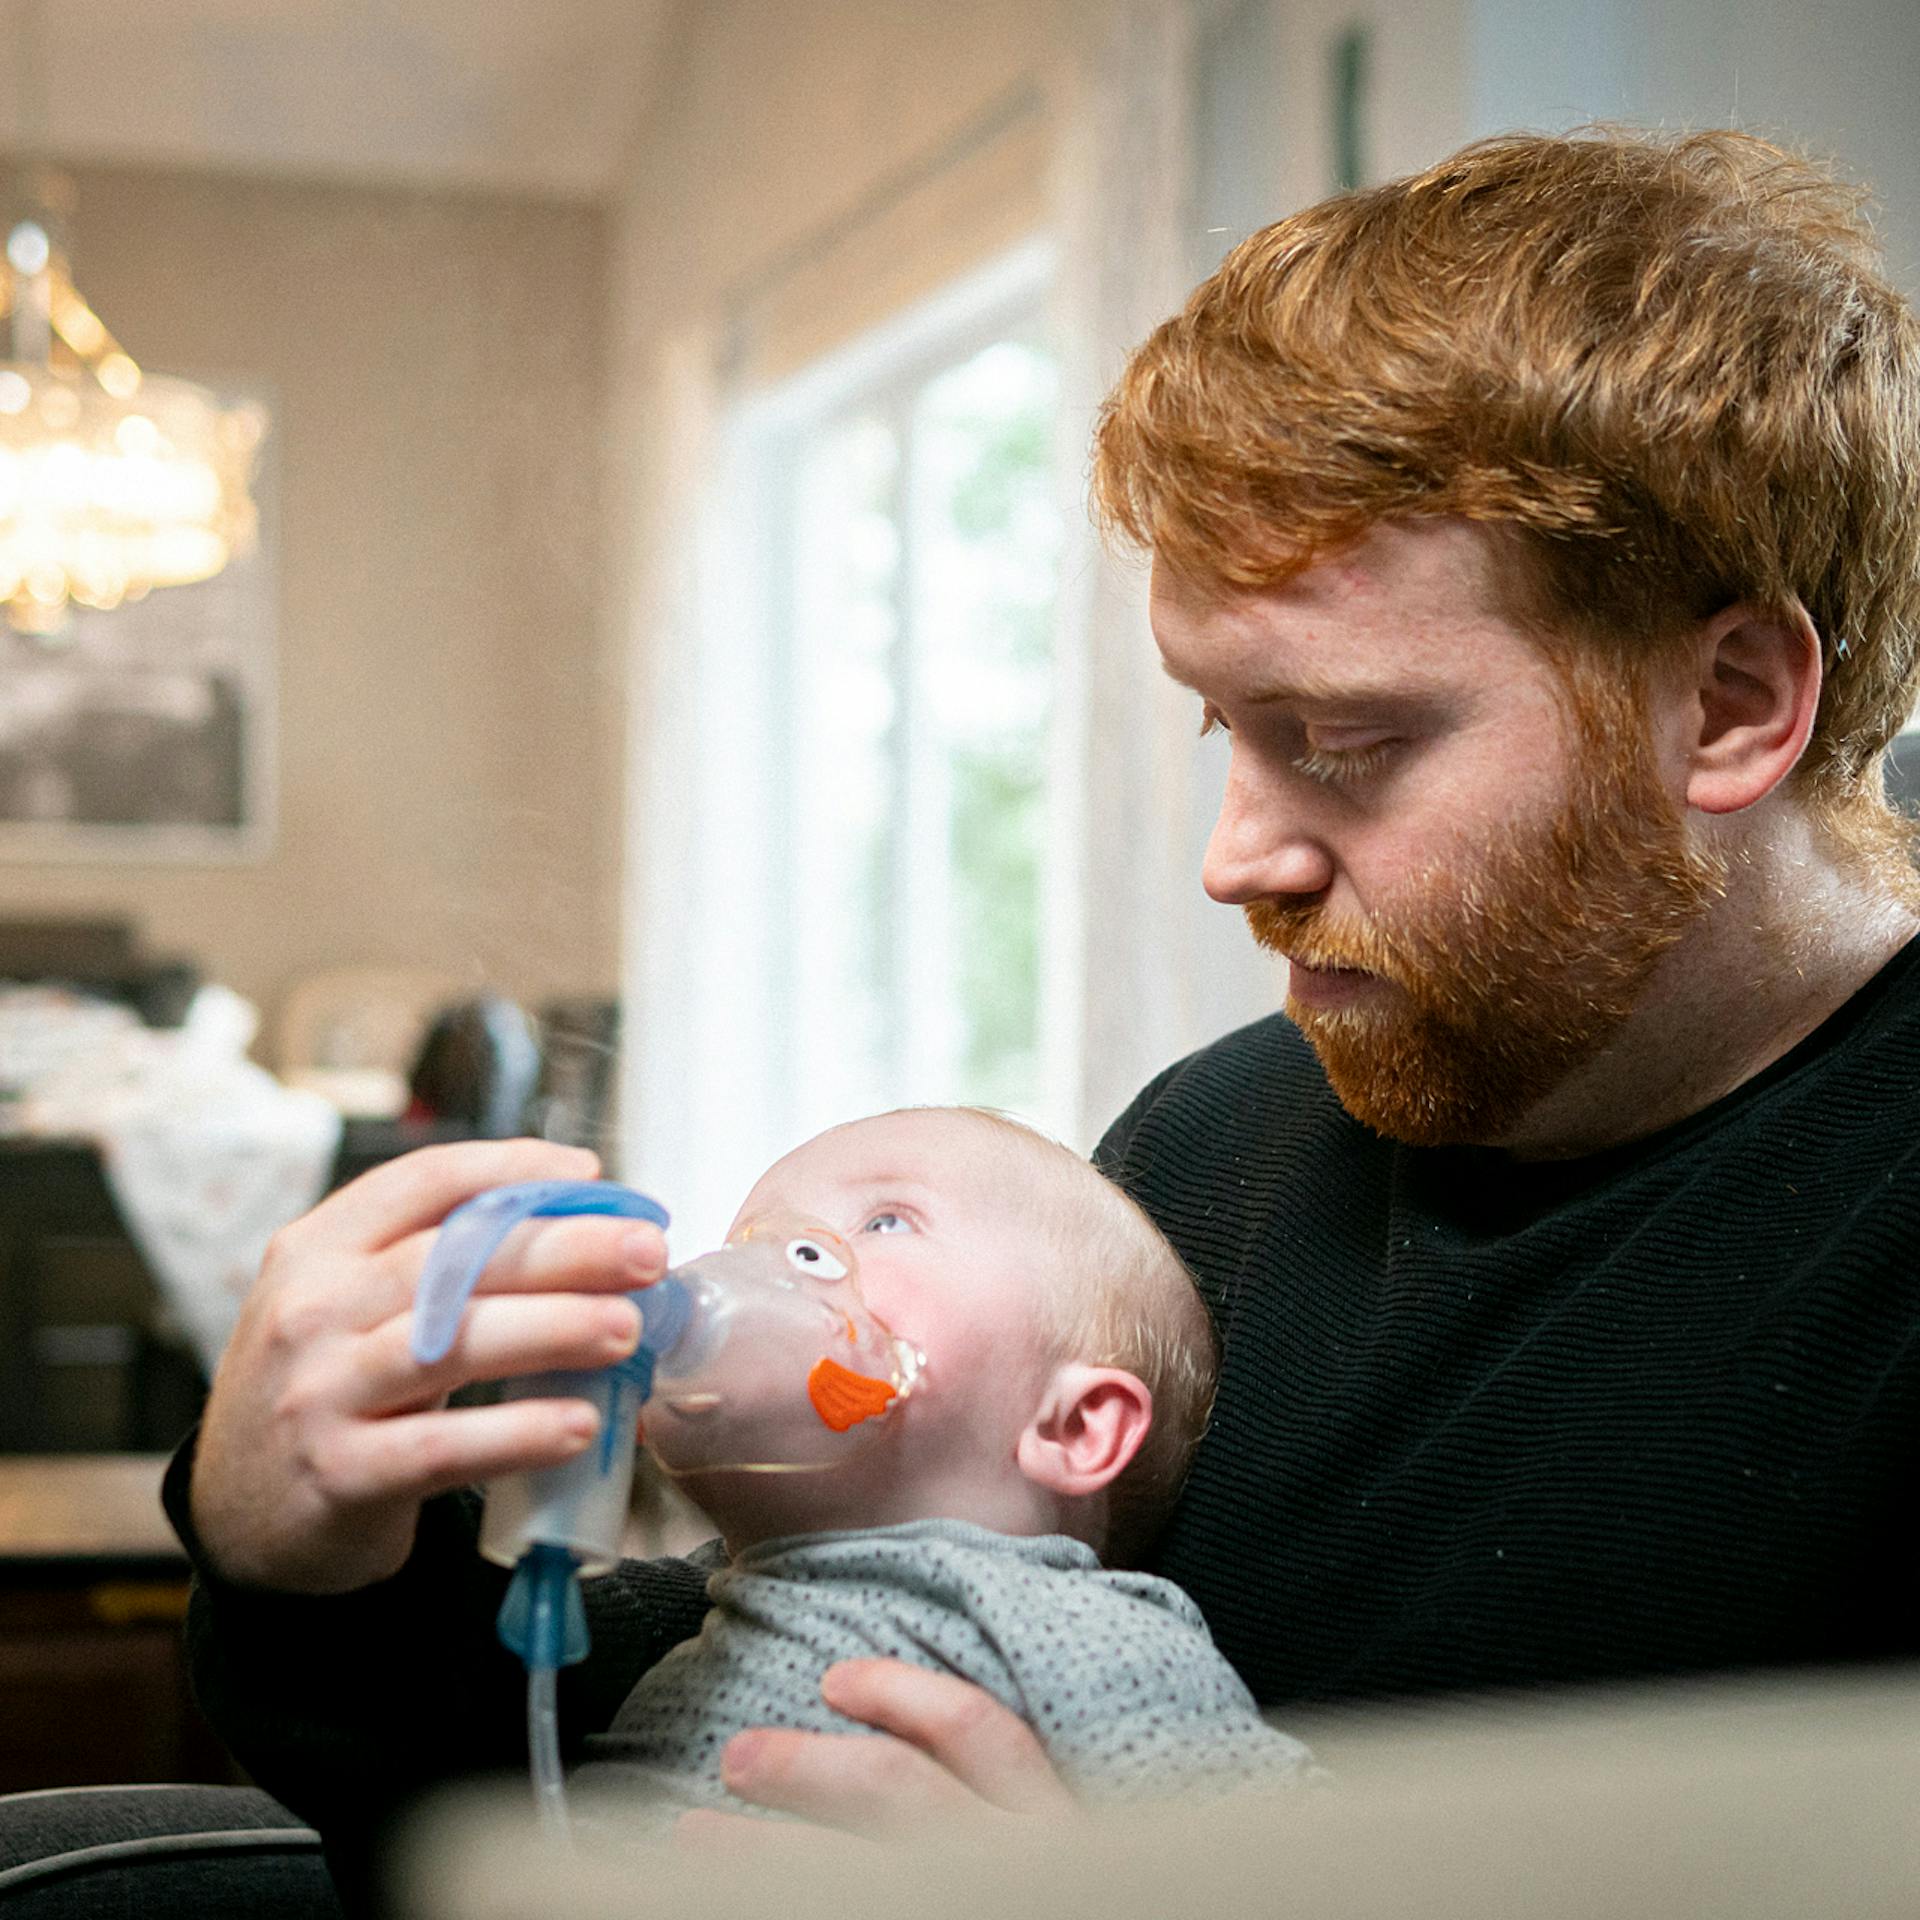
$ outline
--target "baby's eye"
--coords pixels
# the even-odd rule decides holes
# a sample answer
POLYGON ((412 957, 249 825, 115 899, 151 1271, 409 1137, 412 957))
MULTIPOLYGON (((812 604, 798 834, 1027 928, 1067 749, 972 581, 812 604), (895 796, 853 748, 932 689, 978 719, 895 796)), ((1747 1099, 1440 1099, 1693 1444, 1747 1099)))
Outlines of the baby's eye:
POLYGON ((911 1225, 902 1214, 892 1211, 880 1211, 869 1217, 862 1227, 861 1232, 889 1234, 911 1232, 911 1225))

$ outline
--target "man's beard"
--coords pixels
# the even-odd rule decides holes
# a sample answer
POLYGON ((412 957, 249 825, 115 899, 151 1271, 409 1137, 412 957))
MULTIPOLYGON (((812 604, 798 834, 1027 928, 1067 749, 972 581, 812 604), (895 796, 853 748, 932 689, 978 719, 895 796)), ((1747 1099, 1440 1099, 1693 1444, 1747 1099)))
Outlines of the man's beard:
POLYGON ((1600 1051, 1632 1012, 1658 963, 1725 890, 1724 863, 1688 847, 1681 818, 1652 768, 1640 713, 1614 710, 1607 726, 1587 716, 1569 795, 1556 816, 1532 832, 1491 834, 1482 847, 1428 870, 1365 922, 1337 924, 1320 909, 1257 901, 1244 910, 1259 943, 1312 967, 1361 969, 1391 983, 1385 994, 1370 988, 1359 1005, 1322 1010, 1290 1000, 1289 1008, 1347 1110, 1386 1137, 1423 1146, 1498 1142, 1540 1101, 1600 1051))

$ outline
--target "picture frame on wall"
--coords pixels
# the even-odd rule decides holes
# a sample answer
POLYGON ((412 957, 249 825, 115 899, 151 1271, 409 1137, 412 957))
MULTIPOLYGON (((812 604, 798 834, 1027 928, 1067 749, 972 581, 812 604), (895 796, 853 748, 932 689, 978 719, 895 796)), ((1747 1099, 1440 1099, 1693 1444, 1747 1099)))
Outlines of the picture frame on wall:
MULTIPOLYGON (((0 860, 242 862, 264 858, 274 838, 277 618, 275 443, 269 430, 254 477, 259 539, 207 582, 155 589, 141 599, 104 612, 75 606, 65 629, 49 637, 20 633, 0 619, 0 860)), ((271 400, 259 387, 222 384, 214 389, 224 407, 251 406, 272 417, 271 400)))

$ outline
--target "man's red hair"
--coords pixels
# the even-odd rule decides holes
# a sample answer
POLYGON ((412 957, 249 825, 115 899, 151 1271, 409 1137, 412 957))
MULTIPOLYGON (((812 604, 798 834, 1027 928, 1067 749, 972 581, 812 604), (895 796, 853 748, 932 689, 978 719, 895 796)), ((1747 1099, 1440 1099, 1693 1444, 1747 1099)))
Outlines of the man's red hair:
POLYGON ((1858 194, 1800 157, 1731 131, 1672 138, 1598 129, 1566 138, 1511 136, 1479 143, 1421 174, 1323 202, 1250 237, 1137 352, 1103 410, 1095 445, 1094 500, 1106 523, 1194 582, 1226 590, 1270 586, 1381 520, 1456 515, 1507 532, 1517 548, 1509 608, 1558 651, 1635 676, 1668 638, 1720 607, 1743 599, 1768 612, 1804 605, 1823 641, 1826 681, 1814 735, 1795 779, 1832 814, 1879 801, 1878 755, 1914 708, 1920 623, 1920 328, 1884 276, 1858 194))

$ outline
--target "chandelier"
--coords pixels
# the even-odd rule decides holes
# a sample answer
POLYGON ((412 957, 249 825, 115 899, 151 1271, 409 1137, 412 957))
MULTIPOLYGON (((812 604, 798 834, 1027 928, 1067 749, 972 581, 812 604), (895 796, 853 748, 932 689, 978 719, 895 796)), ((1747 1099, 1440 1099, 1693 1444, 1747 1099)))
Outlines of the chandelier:
POLYGON ((51 637, 67 626, 71 604, 108 610, 156 588, 211 578, 255 539, 256 513, 248 488, 267 420, 258 408, 227 408, 208 390, 185 380, 143 372, 114 339, 73 283, 58 224, 42 204, 11 222, 0 267, 0 321, 6 322, 8 359, 0 363, 0 598, 16 631, 51 637))

